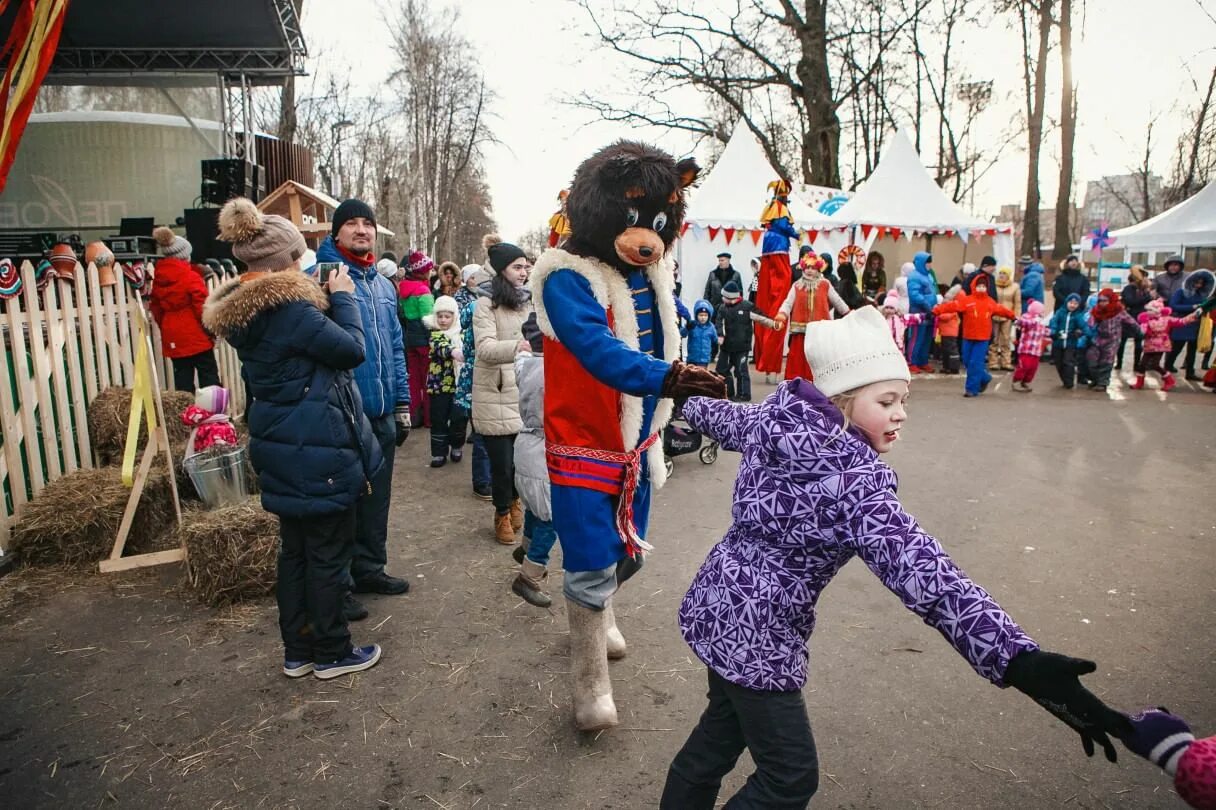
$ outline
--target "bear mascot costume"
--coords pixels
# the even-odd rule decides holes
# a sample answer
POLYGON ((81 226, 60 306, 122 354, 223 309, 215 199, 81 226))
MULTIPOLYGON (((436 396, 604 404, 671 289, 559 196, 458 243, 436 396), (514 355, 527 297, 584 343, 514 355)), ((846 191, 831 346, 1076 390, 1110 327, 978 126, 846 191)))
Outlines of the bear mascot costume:
POLYGON ((546 458, 551 484, 553 523, 563 548, 564 586, 570 632, 576 727, 592 732, 618 724, 607 660, 625 655, 625 641, 615 623, 611 600, 620 584, 638 571, 650 546, 645 541, 652 487, 660 487, 666 478, 660 433, 673 413, 673 398, 726 396, 724 379, 704 369, 678 361, 680 342, 673 297, 674 275, 669 249, 680 230, 685 211, 685 191, 700 170, 690 158, 677 162, 665 152, 641 143, 620 141, 603 149, 579 165, 564 205, 571 233, 560 246, 546 251, 534 267, 530 283, 538 322, 544 336, 546 458))

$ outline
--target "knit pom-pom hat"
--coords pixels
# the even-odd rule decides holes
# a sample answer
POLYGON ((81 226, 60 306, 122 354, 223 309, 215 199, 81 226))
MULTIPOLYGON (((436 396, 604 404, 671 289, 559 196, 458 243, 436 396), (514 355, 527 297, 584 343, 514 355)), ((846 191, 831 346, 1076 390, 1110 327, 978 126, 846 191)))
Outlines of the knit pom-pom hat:
POLYGON ((184 238, 175 234, 170 228, 162 226, 156 228, 153 233, 153 237, 158 246, 159 253, 166 258, 173 258, 189 261, 192 253, 192 245, 184 238))
POLYGON ((490 266, 495 273, 501 273, 513 262, 519 258, 526 258, 524 251, 517 246, 510 243, 503 242, 497 234, 488 234, 483 237, 483 245, 486 250, 490 266))
POLYGON ((303 256, 307 248, 304 238, 295 225, 285 218, 274 214, 263 214, 250 199, 234 198, 224 205, 219 214, 220 239, 232 243, 232 254, 247 266, 250 272, 273 272, 287 269, 303 256))
POLYGON ((415 250, 410 253, 407 260, 407 271, 410 277, 419 280, 427 280, 435 265, 434 261, 422 251, 415 250))

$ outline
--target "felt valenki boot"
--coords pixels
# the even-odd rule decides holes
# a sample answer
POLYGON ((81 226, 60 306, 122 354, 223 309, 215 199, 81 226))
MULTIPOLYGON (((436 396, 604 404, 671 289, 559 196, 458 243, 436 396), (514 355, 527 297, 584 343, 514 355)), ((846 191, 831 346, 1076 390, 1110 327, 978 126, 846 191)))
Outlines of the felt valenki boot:
POLYGON ((527 602, 537 607, 548 608, 551 604, 551 598, 542 589, 542 582, 547 576, 546 567, 525 558, 521 563, 520 570, 512 584, 512 591, 527 602))
POLYGON ((1173 374, 1167 372, 1163 379, 1162 391, 1169 391, 1177 386, 1177 380, 1173 374))
POLYGON ((575 723, 580 731, 599 731, 618 725, 618 716, 613 698, 606 651, 606 611, 596 611, 582 606, 567 598, 567 611, 570 633, 570 647, 575 723))
POLYGON ((1146 374, 1137 374, 1135 381, 1129 388, 1136 390, 1142 390, 1144 387, 1146 374))
POLYGON ((627 644, 617 625, 611 599, 606 604, 604 612, 606 629, 606 652, 608 660, 619 660, 625 658, 627 651, 627 644))

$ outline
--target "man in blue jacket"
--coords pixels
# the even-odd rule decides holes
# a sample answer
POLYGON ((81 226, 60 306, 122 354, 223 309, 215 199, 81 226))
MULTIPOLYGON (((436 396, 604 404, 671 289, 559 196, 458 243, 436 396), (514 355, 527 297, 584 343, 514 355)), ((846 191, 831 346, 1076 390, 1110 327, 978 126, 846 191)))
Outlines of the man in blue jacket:
MULTIPOLYGON (((355 295, 366 336, 365 361, 353 371, 364 409, 385 459, 381 471, 370 483, 371 491, 359 500, 354 553, 350 573, 355 593, 404 594, 410 589, 408 581, 386 574, 388 516, 395 447, 402 445, 410 430, 408 383, 401 327, 397 316, 396 291, 391 283, 377 272, 374 253, 376 226, 374 211, 360 199, 349 199, 340 204, 333 214, 331 233, 317 249, 317 263, 338 262, 346 266, 355 284, 355 295)), ((367 610, 351 596, 345 605, 348 619, 366 618, 367 610)))

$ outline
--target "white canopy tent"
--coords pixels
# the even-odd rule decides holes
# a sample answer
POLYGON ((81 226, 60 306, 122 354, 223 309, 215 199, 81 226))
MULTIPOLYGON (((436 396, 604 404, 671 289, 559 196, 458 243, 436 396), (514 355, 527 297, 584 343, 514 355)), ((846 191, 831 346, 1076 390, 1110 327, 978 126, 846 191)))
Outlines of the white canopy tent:
POLYGON ((838 251, 849 243, 849 237, 868 254, 873 249, 879 249, 885 257, 889 283, 893 279, 899 265, 928 244, 927 236, 934 236, 932 247, 939 279, 945 283, 964 261, 977 263, 985 255, 993 255, 999 266, 1014 267, 1013 228, 1008 224, 994 224, 964 213, 934 181, 921 161, 911 140, 901 131, 895 131, 876 168, 852 199, 829 217, 833 225, 848 230, 826 232, 814 243, 817 249, 838 251))
MULTIPOLYGON (((1133 253, 1155 254, 1162 258, 1171 254, 1183 254, 1187 248, 1216 248, 1216 181, 1213 181, 1196 194, 1175 206, 1143 222, 1110 232, 1115 241, 1111 247, 1124 250, 1124 262, 1131 261, 1133 253)), ((1149 265, 1157 264, 1152 255, 1146 255, 1142 263, 1149 265)), ((1087 237, 1083 242, 1083 247, 1092 248, 1091 240, 1087 237)))
MULTIPOLYGON (((742 274, 745 287, 751 282, 750 259, 760 257, 762 229, 759 219, 771 197, 766 186, 780 176, 770 164, 759 142, 744 124, 738 124, 722 154, 708 174, 690 193, 684 231, 676 246, 683 282, 682 298, 690 307, 700 297, 711 269, 716 266, 716 254, 723 252, 732 253, 732 265, 742 274)), ((800 231, 831 226, 827 215, 819 213, 796 192, 789 195, 789 209, 795 225, 800 231)), ((844 193, 829 189, 815 189, 823 198, 844 193)))

